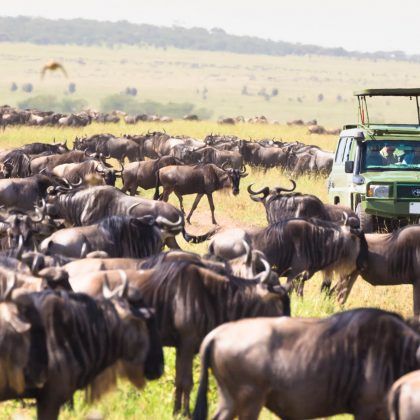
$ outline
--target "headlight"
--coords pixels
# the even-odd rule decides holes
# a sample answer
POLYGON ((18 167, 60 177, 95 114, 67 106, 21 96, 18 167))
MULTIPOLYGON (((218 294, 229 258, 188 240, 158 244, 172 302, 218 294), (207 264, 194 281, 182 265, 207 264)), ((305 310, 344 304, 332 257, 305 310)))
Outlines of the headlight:
POLYGON ((367 195, 368 197, 385 198, 389 198, 391 189, 389 185, 379 185, 371 184, 368 188, 367 195))

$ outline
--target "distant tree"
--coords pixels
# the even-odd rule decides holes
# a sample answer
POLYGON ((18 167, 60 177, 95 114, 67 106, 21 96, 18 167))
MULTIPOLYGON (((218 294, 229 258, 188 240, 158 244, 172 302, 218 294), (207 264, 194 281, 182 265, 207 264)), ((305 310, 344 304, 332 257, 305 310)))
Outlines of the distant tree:
POLYGON ((76 84, 72 82, 70 83, 69 83, 68 87, 68 91, 71 95, 72 94, 76 92, 76 84))
POLYGON ((272 91, 271 96, 273 97, 278 96, 279 91, 278 90, 277 88, 273 88, 272 91))
POLYGON ((10 87, 10 91, 14 92, 15 91, 19 88, 18 87, 16 83, 14 82, 13 81, 10 87))
POLYGON ((132 87, 131 90, 131 96, 136 96, 138 92, 136 88, 134 87, 132 87))
POLYGON ((324 99, 324 95, 321 93, 320 93, 317 98, 318 102, 322 102, 324 99))
POLYGON ((241 94, 244 95, 249 95, 247 86, 245 85, 244 85, 241 91, 241 94))
POLYGON ((22 90, 27 93, 31 93, 33 90, 33 85, 30 83, 26 83, 22 85, 22 90))
POLYGON ((297 99, 297 102, 302 103, 303 101, 301 97, 297 97, 296 101, 297 99))

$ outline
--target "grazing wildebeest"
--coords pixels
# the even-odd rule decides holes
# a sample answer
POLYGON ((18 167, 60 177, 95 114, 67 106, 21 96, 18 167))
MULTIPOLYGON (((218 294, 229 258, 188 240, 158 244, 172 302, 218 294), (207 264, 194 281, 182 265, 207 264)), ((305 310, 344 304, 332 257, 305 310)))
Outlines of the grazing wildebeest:
POLYGON ((160 230, 155 223, 154 219, 148 216, 141 219, 127 216, 110 216, 91 226, 73 227, 59 230, 43 241, 40 245, 40 251, 48 255, 58 254, 73 258, 82 258, 92 251, 105 251, 109 257, 143 258, 160 252, 163 246, 160 230))
POLYGON ((181 212, 175 207, 168 203, 150 200, 139 197, 132 197, 128 196, 116 188, 111 186, 99 186, 83 189, 70 190, 62 194, 52 195, 53 190, 49 197, 50 204, 47 208, 50 214, 64 219, 69 223, 75 226, 82 226, 91 225, 97 223, 105 217, 114 215, 129 216, 139 218, 146 216, 152 216, 160 227, 165 231, 166 237, 166 243, 171 247, 178 247, 174 238, 175 235, 182 233, 185 240, 189 242, 199 243, 209 238, 215 232, 210 232, 201 236, 195 236, 188 234, 185 230, 183 216, 181 212))
POLYGON ((218 274, 198 262, 183 260, 168 262, 157 265, 152 257, 151 267, 146 267, 144 272, 136 275, 132 282, 127 276, 130 285, 138 288, 146 304, 155 309, 156 319, 163 345, 176 348, 175 413, 182 409, 185 414, 189 414, 189 396, 193 386, 192 365, 194 355, 198 352, 201 341, 208 332, 222 323, 246 317, 265 316, 281 316, 290 314, 289 297, 280 286, 267 285, 257 280, 245 280, 231 276, 218 274))
POLYGON ((233 169, 241 169, 243 166, 243 160, 242 156, 239 152, 231 151, 219 150, 213 147, 209 146, 205 146, 198 149, 192 150, 185 150, 182 154, 182 159, 186 164, 209 163, 213 163, 221 168, 224 164, 233 169))
POLYGON ((165 156, 155 159, 138 162, 133 162, 126 165, 122 174, 123 186, 121 190, 124 192, 129 191, 131 196, 136 196, 137 188, 140 187, 146 190, 148 189, 155 188, 157 180, 156 178, 158 170, 166 166, 175 165, 182 165, 183 162, 172 156, 165 156))
POLYGON ((73 150, 68 152, 60 154, 55 154, 46 156, 42 156, 32 159, 30 163, 31 173, 34 174, 39 174, 44 168, 48 171, 52 171, 54 167, 62 164, 69 163, 79 163, 91 159, 91 156, 87 155, 84 151, 73 150))
POLYGON ((27 178, 0 179, 0 205, 22 211, 31 210, 34 208, 34 204, 46 198, 48 186, 56 185, 56 182, 51 178, 44 175, 35 175, 27 178))
MULTIPOLYGON (((415 315, 420 315, 420 225, 410 225, 395 231, 389 234, 382 234, 378 233, 365 235, 368 248, 368 252, 366 265, 360 271, 360 275, 364 280, 373 285, 388 285, 413 284, 413 309, 415 315)), ((335 288, 341 304, 345 302, 357 277, 357 276, 352 276, 339 282, 335 288)))
POLYGON ((139 299, 136 304, 128 302, 125 296, 127 289, 125 284, 121 289, 107 294, 111 300, 95 300, 83 294, 47 291, 20 295, 10 302, 12 287, 8 287, 1 303, 1 313, 0 322, 2 326, 0 366, 3 373, 0 391, 0 400, 20 398, 35 398, 37 403, 37 415, 39 419, 56 420, 61 406, 72 399, 73 393, 78 389, 89 388, 88 398, 97 399, 105 391, 115 384, 118 362, 122 368, 122 373, 135 385, 140 388, 144 385, 144 377, 152 379, 157 378, 162 374, 163 361, 160 343, 156 339, 156 331, 150 331, 146 321, 152 315, 139 299))
POLYGON ((343 206, 327 204, 323 203, 318 197, 310 194, 293 193, 296 187, 296 181, 290 180, 293 186, 289 189, 278 187, 272 189, 266 187, 256 191, 252 191, 252 184, 248 186, 247 190, 250 195, 250 198, 254 201, 263 203, 266 211, 267 221, 270 223, 274 223, 286 218, 296 217, 301 218, 318 218, 322 220, 342 223, 344 214, 346 215, 349 224, 353 227, 358 228, 360 224, 358 217, 351 208, 343 206), (285 192, 290 194, 281 194, 285 192))
POLYGON ((61 153, 65 153, 69 151, 67 145, 67 141, 60 143, 54 143, 50 144, 37 142, 35 143, 27 144, 18 148, 20 150, 24 152, 29 155, 39 155, 46 152, 53 154, 61 153))
POLYGON ((388 394, 388 414, 390 420, 418 420, 420 417, 420 371, 416 370, 403 376, 394 383, 388 394))
POLYGON ((122 164, 120 169, 116 170, 110 165, 103 160, 99 161, 91 158, 90 160, 78 163, 67 163, 56 166, 52 169, 52 174, 58 177, 62 178, 71 183, 77 183, 80 181, 84 182, 89 174, 99 174, 103 180, 103 184, 114 186, 116 181, 117 177, 121 177, 124 168, 122 164))
POLYGON ((173 191, 178 198, 180 203, 182 213, 185 214, 183 206, 183 202, 182 195, 197 194, 191 209, 185 220, 190 223, 190 218, 197 207, 203 195, 207 196, 211 212, 212 220, 212 224, 217 224, 214 214, 215 209, 212 195, 214 191, 232 187, 232 193, 235 195, 239 194, 239 190, 240 178, 248 176, 244 166, 241 170, 233 169, 224 169, 212 164, 203 164, 205 165, 187 166, 168 166, 159 170, 157 177, 156 188, 154 198, 155 200, 159 198, 159 186, 163 186, 162 200, 167 201, 169 196, 173 191))
POLYGON ((263 406, 284 419, 302 419, 327 417, 343 413, 353 414, 356 420, 386 419, 386 402, 384 397, 394 381, 403 375, 420 367, 416 354, 420 344, 420 334, 396 314, 376 309, 356 309, 333 315, 327 319, 301 318, 259 318, 228 323, 212 331, 203 341, 200 351, 202 367, 198 395, 193 420, 207 419, 207 404, 208 370, 209 366, 215 375, 219 392, 219 404, 216 419, 232 419, 237 415, 242 419, 257 419, 263 406))

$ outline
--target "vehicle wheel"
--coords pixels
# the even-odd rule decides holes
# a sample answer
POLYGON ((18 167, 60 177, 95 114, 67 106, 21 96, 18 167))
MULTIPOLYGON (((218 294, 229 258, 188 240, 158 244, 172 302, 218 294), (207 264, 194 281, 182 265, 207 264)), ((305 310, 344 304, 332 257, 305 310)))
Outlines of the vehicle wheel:
POLYGON ((359 203, 356 208, 356 214, 358 217, 360 221, 360 228, 366 233, 372 233, 373 231, 373 216, 369 214, 366 213, 362 207, 361 203, 359 203))

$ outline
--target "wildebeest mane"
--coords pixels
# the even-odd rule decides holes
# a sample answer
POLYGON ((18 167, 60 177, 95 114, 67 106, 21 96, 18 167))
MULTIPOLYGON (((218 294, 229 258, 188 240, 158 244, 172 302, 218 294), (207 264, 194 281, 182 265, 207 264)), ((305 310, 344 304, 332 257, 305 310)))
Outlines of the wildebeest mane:
POLYGON ((333 374, 328 382, 332 398, 338 392, 347 397, 349 401, 353 400, 359 390, 355 384, 363 380, 364 372, 369 371, 378 377, 377 383, 384 384, 384 395, 395 380, 409 371, 418 369, 419 364, 416 357, 417 350, 420 344, 420 335, 397 314, 371 308, 362 308, 336 314, 319 322, 325 326, 323 334, 316 339, 323 343, 322 349, 318 347, 319 351, 311 355, 313 366, 317 363, 317 358, 325 357, 325 352, 330 352, 341 370, 340 375, 333 374))
POLYGON ((177 345, 179 338, 175 317, 183 319, 184 324, 195 325, 194 330, 200 334, 202 338, 211 330, 222 323, 247 317, 262 316, 277 316, 281 315, 277 306, 261 299, 256 290, 257 281, 243 279, 230 275, 222 276, 209 269, 203 264, 187 261, 174 261, 161 264, 147 281, 140 286, 140 290, 147 304, 154 307, 156 311, 156 317, 164 344, 169 345, 177 345))
POLYGON ((157 253, 161 250, 163 245, 160 234, 156 226, 151 218, 150 223, 144 222, 136 218, 125 216, 112 216, 102 219, 98 224, 98 229, 102 230, 105 236, 109 237, 109 242, 110 248, 108 254, 117 257, 122 257, 143 258, 157 253))

